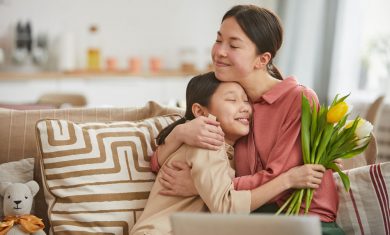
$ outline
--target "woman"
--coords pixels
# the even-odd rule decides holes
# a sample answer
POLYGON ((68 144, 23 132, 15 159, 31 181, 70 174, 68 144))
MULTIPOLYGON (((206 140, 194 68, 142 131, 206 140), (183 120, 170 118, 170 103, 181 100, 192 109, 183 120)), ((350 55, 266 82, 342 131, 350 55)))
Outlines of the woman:
MULTIPOLYGON (((324 169, 321 165, 313 165, 301 166, 294 168, 256 189, 238 191, 234 190, 232 179, 234 175, 234 171, 230 164, 233 157, 233 151, 232 146, 237 139, 248 134, 252 110, 247 97, 243 89, 237 82, 221 82, 216 79, 213 72, 193 77, 187 86, 186 97, 187 106, 185 116, 161 131, 157 139, 158 144, 164 143, 166 137, 174 127, 181 123, 199 116, 207 117, 212 115, 218 118, 225 135, 225 146, 216 150, 209 150, 190 146, 184 144, 168 158, 165 164, 169 165, 174 161, 181 160, 191 165, 191 177, 199 195, 188 197, 178 197, 166 196, 157 194, 162 187, 158 180, 153 186, 143 213, 132 229, 131 234, 171 234, 169 215, 178 212, 203 212, 207 211, 223 213, 235 212, 248 213, 257 208, 281 192, 292 187, 302 187, 308 184, 316 188, 321 181, 322 173, 324 169)), ((157 179, 162 178, 159 173, 157 179)))
MULTIPOLYGON (((212 56, 216 77, 222 81, 237 82, 243 87, 252 103, 253 113, 252 127, 248 136, 240 139, 235 146, 235 156, 236 176, 234 184, 236 190, 249 190, 264 184, 291 168, 302 164, 300 135, 301 99, 302 93, 318 104, 318 98, 312 90, 298 84, 294 77, 283 78, 278 70, 273 64, 273 59, 281 46, 283 33, 279 19, 275 14, 266 9, 251 5, 238 5, 229 10, 224 16, 212 52, 212 56)), ((167 155, 175 150, 183 143, 196 146, 214 149, 221 145, 222 134, 218 127, 219 123, 205 118, 199 118, 194 121, 179 126, 173 130, 166 140, 166 144, 158 148, 157 156, 153 157, 152 162, 153 168, 157 168, 157 162, 163 163, 167 155)), ((327 170, 324 175, 321 185, 315 192, 309 213, 320 217, 323 228, 323 234, 345 234, 335 223, 338 206, 338 198, 336 186, 331 171, 327 170)), ((190 180, 185 181, 185 188, 181 189, 183 179, 175 176, 179 174, 188 174, 188 168, 182 164, 176 163, 172 165, 183 170, 178 172, 171 168, 164 167, 161 181, 166 189, 161 193, 177 195, 191 194, 190 180)), ((283 204, 288 197, 290 192, 284 192, 268 202, 266 207, 260 208, 259 212, 269 211, 274 212, 283 204)))

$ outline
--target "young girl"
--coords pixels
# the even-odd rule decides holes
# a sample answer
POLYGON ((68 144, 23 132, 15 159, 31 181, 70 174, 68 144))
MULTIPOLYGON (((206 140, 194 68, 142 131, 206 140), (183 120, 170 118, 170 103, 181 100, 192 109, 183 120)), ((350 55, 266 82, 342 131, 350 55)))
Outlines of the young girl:
POLYGON ((194 147, 184 144, 178 150, 171 154, 165 164, 170 166, 173 161, 182 160, 191 166, 191 174, 192 180, 199 195, 188 197, 165 196, 158 193, 163 188, 160 182, 161 174, 157 174, 157 179, 151 190, 147 204, 141 216, 132 229, 131 234, 171 234, 169 216, 175 212, 207 212, 205 211, 224 213, 236 212, 247 213, 257 208, 278 194, 292 187, 303 187, 310 184, 314 189, 320 184, 324 169, 321 165, 310 165, 293 168, 258 188, 251 190, 235 191, 232 180, 235 174, 231 165, 233 161, 233 150, 232 146, 239 138, 248 134, 252 110, 246 94, 241 86, 234 82, 221 82, 216 79, 214 73, 209 73, 192 78, 187 87, 186 96, 186 102, 187 106, 184 118, 172 124, 160 132, 156 142, 160 144, 164 143, 166 137, 176 125, 199 116, 214 116, 218 119, 225 134, 225 144, 217 150, 210 150, 194 147))
MULTIPOLYGON (((278 70, 273 64, 273 60, 282 43, 283 30, 278 17, 269 10, 251 5, 238 5, 229 10, 224 16, 212 52, 212 58, 216 76, 219 80, 227 82, 238 82, 244 89, 253 104, 253 119, 250 132, 247 137, 240 139, 235 146, 235 155, 236 177, 233 181, 236 190, 249 190, 265 184, 293 167, 303 164, 302 158, 300 137, 301 99, 302 94, 318 103, 317 96, 312 90, 298 84, 294 77, 283 78, 278 70)), ((205 118, 197 118, 196 120, 177 126, 166 140, 166 144, 158 148, 158 160, 161 164, 168 154, 178 148, 182 143, 214 149, 220 145, 223 135, 218 127, 219 123, 205 118)), ((338 206, 337 190, 331 170, 325 172, 321 186, 315 192, 309 213, 319 216, 322 222, 323 234, 345 234, 335 223, 338 206)), ((166 194, 181 195, 191 194, 191 181, 184 177, 178 178, 178 174, 188 175, 188 169, 184 164, 173 164, 184 170, 178 172, 165 166, 162 175, 166 194)), ((290 192, 286 191, 269 201, 266 209, 261 207, 260 212, 269 211, 276 212, 288 197, 290 192)), ((156 169, 157 160, 156 155, 151 161, 156 169)))

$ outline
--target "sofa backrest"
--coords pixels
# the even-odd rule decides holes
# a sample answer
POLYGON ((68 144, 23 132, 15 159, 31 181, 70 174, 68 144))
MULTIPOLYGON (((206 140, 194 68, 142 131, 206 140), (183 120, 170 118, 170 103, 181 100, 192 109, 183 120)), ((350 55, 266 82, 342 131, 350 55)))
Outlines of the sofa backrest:
MULTIPOLYGON (((35 126, 38 120, 45 119, 63 119, 75 122, 96 122, 127 121, 132 121, 146 119, 151 117, 176 113, 181 114, 185 113, 181 109, 164 107, 150 100, 145 106, 141 107, 111 108, 79 108, 59 109, 25 110, 18 110, 4 109, 0 108, 0 164, 8 162, 15 161, 32 157, 36 159, 34 170, 34 178, 39 184, 42 190, 42 178, 38 158, 40 155, 37 142, 35 126)), ((41 189, 35 197, 35 213, 46 222, 48 221, 47 216, 47 207, 43 193, 41 189)))
POLYGON ((3 163, 32 157, 36 158, 39 152, 37 147, 35 133, 35 125, 38 120, 47 118, 56 119, 63 119, 76 122, 85 122, 96 121, 100 122, 109 121, 131 121, 145 119, 150 117, 174 113, 182 113, 183 111, 179 109, 163 107, 153 101, 149 101, 145 106, 141 107, 113 108, 80 108, 58 109, 32 110, 22 110, 0 109, 0 164, 3 163))

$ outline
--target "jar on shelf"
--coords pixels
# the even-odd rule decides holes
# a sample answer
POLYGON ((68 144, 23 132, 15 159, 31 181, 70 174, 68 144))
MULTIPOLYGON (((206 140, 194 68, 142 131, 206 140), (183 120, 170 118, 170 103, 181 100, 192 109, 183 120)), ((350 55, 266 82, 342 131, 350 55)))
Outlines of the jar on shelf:
POLYGON ((196 52, 195 48, 189 47, 185 48, 182 48, 180 51, 181 69, 182 72, 187 73, 192 73, 196 71, 197 70, 196 65, 196 52))
POLYGON ((101 69, 101 50, 99 40, 99 33, 98 26, 96 25, 91 25, 89 28, 88 40, 87 57, 87 69, 93 71, 97 71, 101 69))

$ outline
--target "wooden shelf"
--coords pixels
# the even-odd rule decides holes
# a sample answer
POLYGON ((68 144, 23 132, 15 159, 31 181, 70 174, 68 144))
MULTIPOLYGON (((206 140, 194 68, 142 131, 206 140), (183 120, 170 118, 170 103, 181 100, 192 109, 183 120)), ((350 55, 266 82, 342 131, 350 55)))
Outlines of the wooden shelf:
POLYGON ((10 72, 0 72, 0 80, 13 80, 46 79, 60 79, 73 78, 94 79, 99 78, 106 79, 112 77, 142 77, 146 78, 151 77, 183 77, 192 76, 208 71, 199 71, 185 72, 178 70, 163 70, 165 71, 153 72, 146 72, 134 73, 127 71, 98 71, 94 72, 88 71, 83 71, 61 72, 36 72, 32 73, 10 72))

